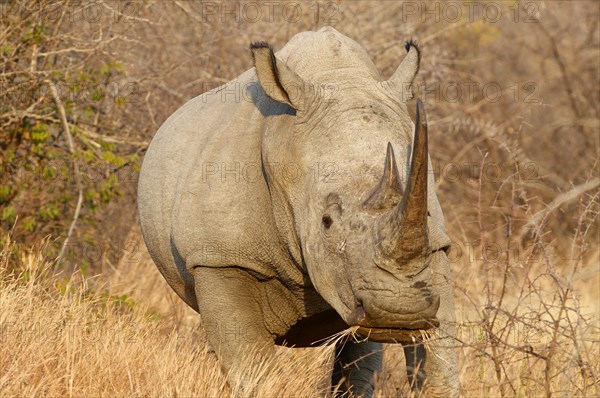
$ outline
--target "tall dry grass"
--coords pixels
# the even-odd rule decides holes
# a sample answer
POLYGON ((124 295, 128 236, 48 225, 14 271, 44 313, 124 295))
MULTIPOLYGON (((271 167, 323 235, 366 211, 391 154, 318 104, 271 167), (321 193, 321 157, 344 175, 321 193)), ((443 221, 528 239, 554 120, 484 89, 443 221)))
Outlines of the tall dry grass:
MULTIPOLYGON (((327 390, 332 356, 331 347, 304 349, 279 349, 275 358, 251 369, 250 383, 228 385, 215 356, 206 343, 198 316, 178 299, 166 284, 144 251, 115 270, 85 278, 79 271, 69 276, 57 271, 43 256, 43 243, 22 255, 23 268, 16 270, 8 265, 9 243, 3 248, 0 272, 0 393, 4 396, 74 396, 297 397, 323 396, 327 390)), ((584 264, 580 261, 560 271, 548 245, 543 256, 532 250, 517 262, 512 257, 502 268, 477 258, 472 262, 462 258, 455 276, 457 305, 457 348, 460 353, 460 376, 464 397, 595 396, 599 395, 600 357, 598 306, 600 281, 595 263, 584 264)), ((377 378, 377 394, 381 397, 413 396, 406 378, 401 346, 387 345, 384 352, 384 366, 377 378)), ((128 238, 139 242, 139 230, 134 227, 128 238)))
POLYGON ((43 257, 43 244, 22 255, 23 269, 8 274, 9 245, 3 249, 0 276, 0 396, 5 397, 41 396, 46 397, 154 397, 163 396, 186 397, 215 397, 230 396, 249 397, 314 396, 324 393, 328 379, 322 372, 323 363, 330 361, 330 349, 322 348, 301 351, 281 350, 274 359, 252 369, 249 377, 254 383, 227 385, 214 354, 208 347, 196 321, 182 321, 181 314, 192 310, 168 303, 173 295, 161 280, 161 276, 152 268, 142 270, 147 274, 136 287, 137 293, 132 293, 130 277, 152 264, 143 263, 119 276, 85 278, 79 273, 68 275, 57 273, 43 257), (160 297, 162 302, 156 304, 161 313, 151 306, 152 297, 160 297), (179 318, 178 328, 173 327, 173 318, 179 318), (148 297, 148 289, 153 290, 155 295, 148 297), (127 285, 126 290, 117 288, 127 285))
MULTIPOLYGON (((23 254, 24 269, 12 274, 2 273, 0 284, 0 320, 2 327, 2 343, 0 347, 0 390, 3 396, 104 396, 215 395, 220 391, 219 384, 223 379, 215 362, 210 356, 205 346, 194 344, 193 340, 178 338, 177 334, 161 330, 162 324, 141 308, 134 308, 132 300, 123 296, 107 295, 91 287, 98 281, 82 278, 81 274, 68 275, 54 274, 51 265, 45 262, 38 249, 23 254), (175 380, 187 380, 184 384, 172 382, 175 380), (215 381, 210 384, 206 383, 207 378, 215 381)), ((6 249, 2 259, 6 261, 6 249)))

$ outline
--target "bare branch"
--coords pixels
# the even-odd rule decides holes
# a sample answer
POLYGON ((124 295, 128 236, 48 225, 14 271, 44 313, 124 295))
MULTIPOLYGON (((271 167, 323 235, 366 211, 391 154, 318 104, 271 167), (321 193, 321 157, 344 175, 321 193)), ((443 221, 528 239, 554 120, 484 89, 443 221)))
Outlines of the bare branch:
MULTIPOLYGON (((74 171, 76 185, 78 190, 78 198, 74 214, 66 237, 64 241, 59 255, 55 261, 60 262, 63 257, 71 237, 75 229, 76 224, 79 217, 83 202, 83 188, 81 175, 79 170, 76 166, 74 171)), ((73 156, 76 153, 74 141, 67 120, 64 106, 60 98, 55 84, 49 80, 45 81, 49 88, 52 97, 59 111, 61 122, 66 136, 69 150, 73 156)))
POLYGON ((532 216, 524 227, 521 233, 521 239, 530 231, 534 229, 539 228, 540 224, 550 213, 563 204, 575 199, 584 193, 597 188, 600 184, 600 178, 597 177, 583 184, 577 186, 572 189, 557 196, 553 201, 548 204, 546 208, 538 212, 532 216))

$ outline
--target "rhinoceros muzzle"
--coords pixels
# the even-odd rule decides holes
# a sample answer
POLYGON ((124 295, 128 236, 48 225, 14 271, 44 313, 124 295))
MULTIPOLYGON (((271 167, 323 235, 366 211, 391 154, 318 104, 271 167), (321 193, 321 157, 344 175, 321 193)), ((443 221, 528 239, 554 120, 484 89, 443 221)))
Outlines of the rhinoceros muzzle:
MULTIPOLYGON (((366 315, 364 318, 359 320, 354 326, 358 326, 356 332, 371 341, 387 343, 395 343, 405 341, 409 341, 415 337, 419 338, 425 335, 439 326, 439 321, 434 317, 415 316, 411 319, 403 320, 400 322, 393 322, 393 325, 389 324, 370 321, 366 315)), ((364 313, 362 307, 356 311, 364 313)))
POLYGON ((368 301, 359 299, 360 304, 354 309, 354 315, 351 320, 354 326, 358 326, 357 332, 372 341, 389 343, 403 341, 410 337, 420 337, 422 331, 427 331, 439 327, 439 322, 436 317, 440 302, 439 295, 427 291, 420 294, 421 298, 406 302, 390 300, 389 296, 381 298, 384 302, 377 302, 379 298, 375 295, 371 294, 368 301), (411 311, 406 310, 414 305, 411 311), (416 300, 420 305, 416 306, 416 300))

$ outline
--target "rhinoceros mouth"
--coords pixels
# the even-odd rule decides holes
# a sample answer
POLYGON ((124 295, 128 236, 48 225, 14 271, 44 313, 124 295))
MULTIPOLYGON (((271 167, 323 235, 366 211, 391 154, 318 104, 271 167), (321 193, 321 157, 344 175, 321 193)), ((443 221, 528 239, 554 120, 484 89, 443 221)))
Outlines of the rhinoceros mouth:
POLYGON ((370 341, 386 343, 396 343, 400 342, 411 341, 415 338, 421 339, 429 337, 432 331, 439 326, 439 321, 435 319, 412 322, 412 323, 403 328, 394 328, 378 327, 362 326, 358 325, 357 333, 365 337, 370 341))

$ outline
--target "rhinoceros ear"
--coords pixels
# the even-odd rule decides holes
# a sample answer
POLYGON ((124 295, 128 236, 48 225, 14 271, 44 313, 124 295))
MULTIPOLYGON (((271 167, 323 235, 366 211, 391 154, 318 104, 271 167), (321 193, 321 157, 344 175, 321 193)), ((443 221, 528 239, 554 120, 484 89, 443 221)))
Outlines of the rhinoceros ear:
POLYGON ((262 88, 269 97, 277 101, 288 104, 296 109, 301 109, 310 87, 301 78, 283 62, 276 58, 271 46, 265 42, 254 42, 250 47, 252 54, 259 81, 262 88))
POLYGON ((420 51, 416 42, 411 39, 405 43, 405 49, 409 52, 390 79, 386 82, 394 92, 400 92, 404 101, 410 100, 413 96, 412 84, 415 77, 418 72, 420 63, 420 51))

